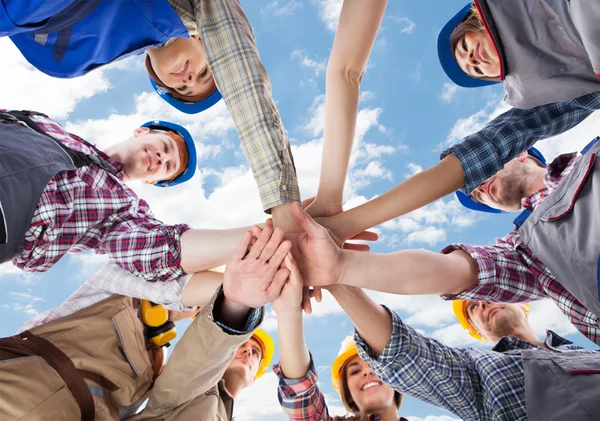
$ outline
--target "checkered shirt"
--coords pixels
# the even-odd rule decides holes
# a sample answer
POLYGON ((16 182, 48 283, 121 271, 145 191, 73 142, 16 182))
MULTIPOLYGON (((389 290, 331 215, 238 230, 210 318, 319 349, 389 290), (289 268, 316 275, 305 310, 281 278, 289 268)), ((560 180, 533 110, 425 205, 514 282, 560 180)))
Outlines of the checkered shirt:
MULTIPOLYGON (((343 420, 345 417, 330 417, 324 395, 320 390, 317 384, 317 376, 313 360, 311 355, 310 367, 305 376, 297 379, 289 379, 284 376, 278 363, 272 367, 279 379, 278 390, 278 399, 283 410, 291 421, 332 421, 343 420)), ((372 414, 369 421, 381 421, 380 417, 372 414)), ((398 421, 408 421, 404 418, 400 417, 398 421)))
POLYGON ((265 211, 287 202, 300 201, 300 195, 289 140, 272 97, 271 85, 266 71, 260 59, 250 24, 237 0, 168 0, 191 34, 198 33, 202 40, 209 64, 219 90, 235 123, 242 146, 257 183, 262 204, 265 211))
POLYGON ((148 281, 173 281, 185 275, 180 266, 180 237, 189 227, 185 225, 165 225, 154 217, 147 203, 122 182, 122 165, 77 136, 66 132, 60 125, 46 116, 38 114, 30 117, 40 128, 72 150, 99 156, 118 176, 112 174, 96 165, 87 166, 71 171, 61 171, 50 180, 40 197, 29 228, 26 232, 24 250, 12 262, 22 270, 43 272, 51 268, 66 252, 79 252, 92 249, 99 254, 108 254, 111 260, 124 269, 137 275, 148 281))
MULTIPOLYGON (((379 378, 394 389, 423 401, 451 411, 465 421, 527 421, 525 395, 524 370, 520 350, 539 348, 532 344, 514 337, 503 337, 492 350, 476 348, 453 348, 420 334, 403 322, 397 314, 387 309, 392 316, 393 328, 392 337, 383 352, 378 356, 357 332, 353 336, 360 356, 368 363, 379 378)), ((550 349, 562 353, 596 353, 574 345, 548 330, 545 342, 550 349)))
MULTIPOLYGON (((461 244, 453 244, 443 249, 442 253, 446 254, 458 249, 464 250, 476 260, 479 269, 478 284, 457 295, 444 295, 443 299, 485 300, 499 302, 524 302, 542 299, 547 297, 551 298, 577 329, 596 344, 600 345, 600 319, 587 309, 561 285, 550 271, 524 244, 516 229, 504 237, 496 241, 495 245, 487 246, 476 246, 461 244)), ((525 199, 523 203, 526 208, 533 211, 558 185, 571 171, 581 158, 575 154, 566 154, 558 157, 548 166, 544 182, 546 187, 525 199)))
POLYGON ((538 141, 563 133, 581 122, 596 110, 600 109, 600 92, 595 92, 564 102, 543 105, 530 109, 520 109, 514 108, 502 114, 491 121, 481 130, 464 138, 462 142, 442 152, 441 159, 452 152, 460 161, 464 173, 465 185, 462 190, 468 195, 483 182, 491 177, 503 168, 505 164, 532 146, 538 141))

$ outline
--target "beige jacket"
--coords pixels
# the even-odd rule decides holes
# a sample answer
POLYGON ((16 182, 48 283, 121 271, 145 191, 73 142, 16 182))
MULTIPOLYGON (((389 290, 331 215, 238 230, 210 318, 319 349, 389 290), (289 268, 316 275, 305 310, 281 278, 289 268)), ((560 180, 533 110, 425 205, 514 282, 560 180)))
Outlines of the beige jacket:
POLYGON ((162 420, 171 421, 231 421, 233 412, 233 399, 224 387, 221 379, 238 348, 251 337, 252 333, 237 335, 228 334, 214 321, 213 308, 216 297, 214 296, 210 306, 205 307, 188 329, 175 347, 162 373, 156 381, 146 408, 139 414, 128 419, 135 421, 162 420))

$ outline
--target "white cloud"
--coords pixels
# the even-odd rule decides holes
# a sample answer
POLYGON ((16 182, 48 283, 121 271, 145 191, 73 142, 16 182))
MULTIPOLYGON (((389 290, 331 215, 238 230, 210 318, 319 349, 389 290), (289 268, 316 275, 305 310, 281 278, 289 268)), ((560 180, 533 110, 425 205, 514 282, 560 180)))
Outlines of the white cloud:
POLYGON ((81 77, 68 80, 50 77, 37 70, 27 62, 9 38, 0 38, 0 51, 2 51, 2 66, 0 66, 0 80, 5 81, 2 85, 2 107, 10 109, 28 109, 42 112, 57 119, 66 118, 75 108, 78 103, 97 94, 105 92, 110 88, 110 84, 105 74, 105 69, 97 69, 81 77))
POLYGON ((420 165, 413 162, 411 162, 406 165, 409 170, 409 173, 406 178, 411 177, 416 174, 423 171, 423 167, 420 165))
POLYGON ((572 324, 569 320, 550 299, 545 299, 530 303, 531 307, 531 311, 529 317, 529 321, 535 332, 541 338, 545 337, 546 329, 554 330, 558 335, 565 335, 577 332, 576 328, 572 324))
POLYGON ((295 14, 296 10, 300 9, 304 6, 301 2, 294 0, 289 1, 285 3, 275 0, 270 3, 265 7, 261 9, 261 14, 265 16, 278 17, 284 17, 291 16, 295 14))
POLYGON ((29 316, 35 316, 39 314, 38 310, 34 308, 33 304, 30 303, 25 305, 17 303, 11 303, 10 305, 6 304, 3 305, 4 308, 6 308, 10 309, 14 312, 20 312, 24 313, 29 316))
POLYGON ((440 242, 445 241, 446 237, 446 232, 439 228, 430 226, 425 229, 413 232, 407 235, 404 241, 409 244, 420 243, 424 243, 428 244, 432 246, 440 242))
POLYGON ((337 27, 338 22, 341 12, 343 0, 313 0, 317 5, 319 9, 320 16, 326 25, 329 30, 335 31, 337 27))
POLYGON ((39 301, 43 301, 44 300, 40 297, 31 294, 31 290, 28 291, 30 292, 19 292, 11 291, 7 294, 14 298, 18 300, 24 300, 29 301, 32 303, 39 301))
POLYGON ((416 25, 412 20, 407 17, 388 16, 390 17, 386 18, 391 22, 393 22, 393 23, 401 26, 400 33, 412 34, 413 31, 416 25))
POLYGON ((442 92, 440 96, 441 100, 445 103, 450 103, 458 90, 458 85, 451 83, 444 83, 442 92))
POLYGON ((314 70, 315 76, 319 76, 321 72, 325 71, 327 65, 326 61, 317 61, 308 57, 308 55, 302 50, 294 50, 291 55, 291 59, 297 59, 300 63, 302 67, 304 67, 314 70))
POLYGON ((234 418, 238 421, 251 421, 258 420, 281 421, 287 421, 288 417, 285 415, 280 406, 277 397, 277 390, 278 380, 276 375, 272 372, 268 372, 260 378, 252 385, 241 391, 235 402, 234 411, 234 418))

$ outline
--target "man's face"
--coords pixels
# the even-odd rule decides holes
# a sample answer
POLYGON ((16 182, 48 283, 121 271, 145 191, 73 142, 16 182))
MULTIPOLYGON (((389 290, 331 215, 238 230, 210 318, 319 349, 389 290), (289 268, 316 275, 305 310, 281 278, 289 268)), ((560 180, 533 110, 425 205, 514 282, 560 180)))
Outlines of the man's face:
POLYGON ((162 82, 182 95, 187 96, 209 96, 216 88, 212 73, 205 56, 202 41, 195 36, 188 38, 171 38, 164 46, 150 49, 148 52, 153 70, 162 82))
POLYGON ((239 378, 241 378, 244 383, 245 387, 253 383, 263 356, 262 348, 258 341, 251 337, 249 340, 238 348, 235 353, 234 358, 227 369, 228 372, 235 372, 239 378))
POLYGON ((477 202, 508 212, 514 212, 522 209, 522 200, 534 192, 527 191, 533 179, 539 175, 541 167, 525 153, 508 162, 503 169, 499 171, 492 177, 480 185, 471 193, 471 197, 477 202))
POLYGON ((165 132, 152 130, 152 131, 145 127, 136 129, 133 137, 119 145, 119 159, 124 165, 124 172, 130 180, 141 180, 145 183, 150 184, 169 179, 179 171, 180 165, 179 148, 176 142, 169 136, 165 132))
POLYGON ((466 304, 466 313, 471 323, 476 329, 482 338, 486 339, 492 342, 498 341, 501 337, 514 335, 517 329, 528 323, 525 312, 525 304, 515 303, 493 303, 485 301, 468 300, 466 304))

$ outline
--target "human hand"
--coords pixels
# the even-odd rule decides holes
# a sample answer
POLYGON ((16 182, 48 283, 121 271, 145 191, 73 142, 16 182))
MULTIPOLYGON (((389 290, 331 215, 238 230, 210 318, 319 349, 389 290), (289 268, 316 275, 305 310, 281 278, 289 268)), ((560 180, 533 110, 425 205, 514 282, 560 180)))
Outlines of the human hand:
POLYGON ((341 202, 321 200, 317 197, 313 197, 302 201, 302 206, 310 216, 314 218, 318 217, 333 216, 344 211, 341 202))
POLYGON ((270 303, 278 316, 283 313, 302 312, 303 291, 304 285, 296 262, 293 258, 291 253, 288 253, 283 264, 285 268, 289 270, 290 274, 284 285, 280 295, 270 303))
POLYGON ((293 243, 292 252, 298 264, 299 268, 304 280, 305 285, 318 286, 326 285, 337 282, 343 262, 342 255, 342 250, 336 243, 325 228, 316 223, 296 202, 292 209, 292 213, 298 224, 305 232, 298 234, 293 234, 288 236, 293 243))
POLYGON ((283 241, 285 233, 281 228, 273 228, 269 226, 264 226, 254 244, 250 245, 253 237, 253 232, 246 233, 231 260, 226 266, 223 284, 223 289, 225 297, 234 302, 255 308, 261 307, 268 302, 272 301, 279 295, 284 284, 289 275, 289 269, 280 267, 292 244, 288 241, 283 241))

